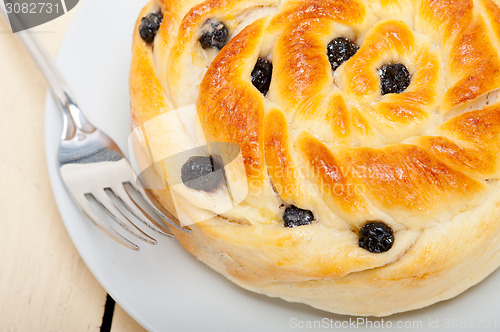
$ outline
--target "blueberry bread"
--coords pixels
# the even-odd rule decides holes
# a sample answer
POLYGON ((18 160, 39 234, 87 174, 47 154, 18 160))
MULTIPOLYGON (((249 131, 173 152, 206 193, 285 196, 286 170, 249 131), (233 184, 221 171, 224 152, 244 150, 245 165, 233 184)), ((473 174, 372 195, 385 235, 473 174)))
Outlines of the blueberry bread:
POLYGON ((195 1, 153 0, 141 11, 134 31, 130 83, 132 119, 138 138, 135 151, 143 165, 151 165, 154 175, 148 178, 151 190, 165 208, 190 220, 191 235, 172 229, 180 243, 196 257, 243 288, 341 314, 382 316, 426 306, 455 296, 484 279, 500 265, 500 93, 500 3, 490 0, 223 0, 195 1), (225 159, 232 153, 225 143, 238 147, 237 168, 225 159), (201 149, 206 142, 222 144, 220 149, 201 149))

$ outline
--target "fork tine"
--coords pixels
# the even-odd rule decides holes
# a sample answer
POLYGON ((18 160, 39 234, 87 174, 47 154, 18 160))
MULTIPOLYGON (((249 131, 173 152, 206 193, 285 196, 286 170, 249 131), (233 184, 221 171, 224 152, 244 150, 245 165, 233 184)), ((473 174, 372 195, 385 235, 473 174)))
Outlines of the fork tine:
POLYGON ((157 241, 151 237, 139 228, 124 214, 116 207, 109 196, 103 191, 101 192, 96 192, 91 194, 87 194, 95 199, 95 201, 106 213, 112 219, 124 229, 131 234, 136 237, 146 242, 155 245, 157 241), (133 226, 139 233, 135 232, 129 225, 133 226))
POLYGON ((178 229, 182 231, 187 233, 191 233, 191 229, 186 229, 182 227, 178 224, 171 220, 174 219, 168 217, 158 209, 144 190, 141 186, 136 186, 129 182, 125 182, 124 187, 130 195, 129 190, 135 193, 136 197, 142 202, 138 203, 136 199, 131 194, 130 196, 136 203, 139 206, 148 206, 151 210, 158 218, 157 220, 163 224, 161 226, 168 227, 164 222, 165 220, 169 224, 178 229))
POLYGON ((126 247, 135 251, 139 251, 141 248, 123 236, 115 230, 109 225, 107 223, 103 222, 103 218, 99 217, 96 213, 86 197, 82 195, 81 198, 74 197, 83 212, 92 222, 96 226, 103 232, 111 238, 120 244, 126 247))
POLYGON ((108 195, 113 195, 120 202, 122 206, 126 209, 136 218, 143 223, 147 227, 152 230, 168 237, 173 238, 174 236, 168 229, 162 226, 165 230, 160 229, 156 224, 157 222, 150 216, 139 206, 130 197, 123 185, 113 187, 104 189, 108 192, 108 195), (145 221, 148 220, 149 222, 145 221))

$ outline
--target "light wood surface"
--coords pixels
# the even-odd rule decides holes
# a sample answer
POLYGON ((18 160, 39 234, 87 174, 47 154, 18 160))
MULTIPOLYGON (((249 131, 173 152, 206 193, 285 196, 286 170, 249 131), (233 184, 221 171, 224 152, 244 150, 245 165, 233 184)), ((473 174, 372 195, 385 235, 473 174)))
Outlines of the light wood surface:
POLYGON ((114 314, 113 318, 112 329, 113 332, 132 332, 143 331, 144 329, 132 318, 118 305, 116 305, 114 314))
MULTIPOLYGON (((49 181, 44 148, 44 103, 48 87, 38 69, 20 43, 11 32, 10 28, 0 18, 0 106, 2 117, 0 124, 0 222, 1 226, 0 237, 0 331, 99 331, 103 317, 106 293, 87 269, 73 245, 64 227, 53 197, 49 181)), ((73 10, 58 19, 33 29, 54 58, 65 32, 80 5, 73 10)), ((142 331, 144 330, 117 305, 111 331, 142 331)))

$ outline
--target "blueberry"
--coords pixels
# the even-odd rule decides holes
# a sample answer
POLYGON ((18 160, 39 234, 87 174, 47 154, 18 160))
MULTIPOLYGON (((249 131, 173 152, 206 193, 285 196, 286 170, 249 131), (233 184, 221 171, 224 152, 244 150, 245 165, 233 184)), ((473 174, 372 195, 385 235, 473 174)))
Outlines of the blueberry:
POLYGON ((382 222, 371 222, 366 224, 360 229, 359 234, 359 246, 373 253, 380 253, 388 251, 392 246, 394 242, 394 237, 393 230, 386 224, 382 222))
POLYGON ((229 40, 229 32, 227 27, 222 23, 215 19, 209 19, 203 24, 202 29, 202 34, 199 40, 201 45, 204 49, 211 48, 216 48, 220 50, 226 45, 229 40))
POLYGON ((184 163, 181 169, 181 178, 183 183, 188 187, 197 190, 208 192, 213 191, 218 188, 223 179, 222 167, 211 157, 195 156, 188 159, 187 163, 184 163))
POLYGON ((283 219, 285 227, 293 228, 299 226, 307 225, 311 224, 314 219, 313 213, 309 210, 301 209, 293 205, 289 205, 285 210, 283 215, 283 219))
POLYGON ((163 16, 160 12, 158 13, 151 13, 141 19, 141 22, 139 28, 139 32, 141 37, 145 42, 149 44, 153 42, 156 34, 161 24, 163 16))
POLYGON ((251 76, 252 84, 264 95, 266 95, 269 89, 271 81, 273 67, 271 62, 263 58, 259 58, 253 70, 252 71, 251 76))
POLYGON ((410 74, 406 66, 400 63, 391 64, 385 65, 380 69, 381 91, 382 95, 393 93, 400 93, 404 91, 410 84, 410 74))
POLYGON ((331 64, 332 70, 336 70, 341 64, 348 60, 359 50, 359 46, 347 39, 342 37, 340 37, 332 40, 327 46, 327 53, 329 61, 331 64))

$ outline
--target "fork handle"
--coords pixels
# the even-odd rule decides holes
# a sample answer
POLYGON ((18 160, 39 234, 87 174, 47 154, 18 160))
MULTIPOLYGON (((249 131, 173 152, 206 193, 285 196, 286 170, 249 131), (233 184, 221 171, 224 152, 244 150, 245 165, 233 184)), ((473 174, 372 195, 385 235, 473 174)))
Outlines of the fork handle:
MULTIPOLYGON (((35 34, 27 30, 23 30, 15 34, 25 47, 45 77, 51 89, 52 94, 62 112, 63 120, 63 128, 62 139, 71 139, 76 134, 78 130, 89 133, 94 131, 95 127, 87 120, 80 110, 71 91, 66 82, 45 49, 41 44, 35 34)), ((27 27, 19 15, 13 13, 7 15, 7 13, 3 3, 0 3, 0 11, 5 21, 14 23, 18 26, 27 27)))

